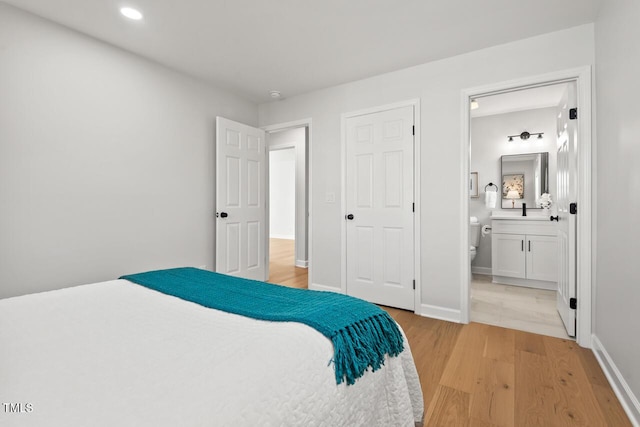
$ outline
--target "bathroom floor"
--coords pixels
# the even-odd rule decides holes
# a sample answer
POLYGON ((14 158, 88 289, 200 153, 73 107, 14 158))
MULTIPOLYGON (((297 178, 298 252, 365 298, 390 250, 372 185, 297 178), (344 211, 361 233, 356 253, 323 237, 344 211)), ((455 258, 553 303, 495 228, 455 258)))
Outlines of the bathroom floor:
POLYGON ((554 291, 491 283, 492 276, 486 275, 473 274, 471 282, 471 311, 470 315, 471 321, 561 338, 571 339, 567 334, 561 319, 556 309, 556 292, 554 291))

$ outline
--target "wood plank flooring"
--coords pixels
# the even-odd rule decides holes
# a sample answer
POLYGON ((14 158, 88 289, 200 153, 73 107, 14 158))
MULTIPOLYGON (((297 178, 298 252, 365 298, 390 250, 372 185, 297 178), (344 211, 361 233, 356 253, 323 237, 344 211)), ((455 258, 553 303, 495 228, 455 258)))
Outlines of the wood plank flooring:
MULTIPOLYGON (((421 381, 425 404, 425 426, 515 426, 602 426, 623 427, 631 424, 591 351, 578 346, 574 341, 478 323, 464 325, 418 316, 411 312, 387 307, 381 307, 390 313, 406 333, 421 381)), ((292 240, 288 250, 285 243, 279 247, 282 252, 277 257, 271 256, 271 282, 302 288, 308 287, 306 269, 294 268, 293 261, 278 263, 278 257, 286 258, 286 251, 292 252, 292 240)))
POLYGON ((308 270, 305 268, 295 267, 295 255, 294 250, 295 240, 279 239, 271 238, 269 249, 270 253, 269 272, 269 277, 268 282, 279 284, 291 287, 302 288, 307 288, 308 278, 308 270))

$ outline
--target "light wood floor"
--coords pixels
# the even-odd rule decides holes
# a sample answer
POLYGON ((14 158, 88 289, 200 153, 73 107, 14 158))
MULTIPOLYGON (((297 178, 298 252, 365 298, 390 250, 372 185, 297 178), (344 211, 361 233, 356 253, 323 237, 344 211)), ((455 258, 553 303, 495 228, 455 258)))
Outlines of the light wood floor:
MULTIPOLYGON (((383 306, 402 327, 407 336, 421 381, 425 404, 425 426, 515 426, 601 426, 622 427, 631 425, 591 351, 580 347, 573 341, 474 322, 464 325, 418 316, 411 312, 383 306)), ((271 257, 271 282, 302 288, 308 287, 306 269, 299 269, 284 261, 287 250, 293 252, 292 246, 280 245, 281 254, 271 257)))
POLYGON ((268 282, 298 288, 307 288, 308 272, 306 268, 295 267, 295 240, 279 239, 271 238, 269 250, 270 251, 269 276, 268 282))

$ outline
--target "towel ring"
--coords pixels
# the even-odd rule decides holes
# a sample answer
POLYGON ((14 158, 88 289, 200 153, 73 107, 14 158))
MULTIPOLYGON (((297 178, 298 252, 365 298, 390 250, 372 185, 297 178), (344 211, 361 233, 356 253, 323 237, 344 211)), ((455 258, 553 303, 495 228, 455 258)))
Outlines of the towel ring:
POLYGON ((496 191, 495 189, 496 194, 499 190, 499 187, 491 182, 490 183, 486 185, 484 189, 486 193, 488 187, 495 187, 496 191))

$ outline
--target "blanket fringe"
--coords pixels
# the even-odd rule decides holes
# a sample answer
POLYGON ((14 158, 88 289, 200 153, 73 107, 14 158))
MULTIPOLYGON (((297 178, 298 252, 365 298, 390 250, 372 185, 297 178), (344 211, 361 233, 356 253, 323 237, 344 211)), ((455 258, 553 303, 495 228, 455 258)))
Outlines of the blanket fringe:
POLYGON ((337 385, 345 381, 350 386, 370 368, 375 371, 384 365, 386 353, 391 357, 395 357, 402 352, 404 348, 402 335, 399 330, 397 325, 388 313, 384 312, 359 321, 340 330, 333 336, 334 356, 333 360, 337 385))

